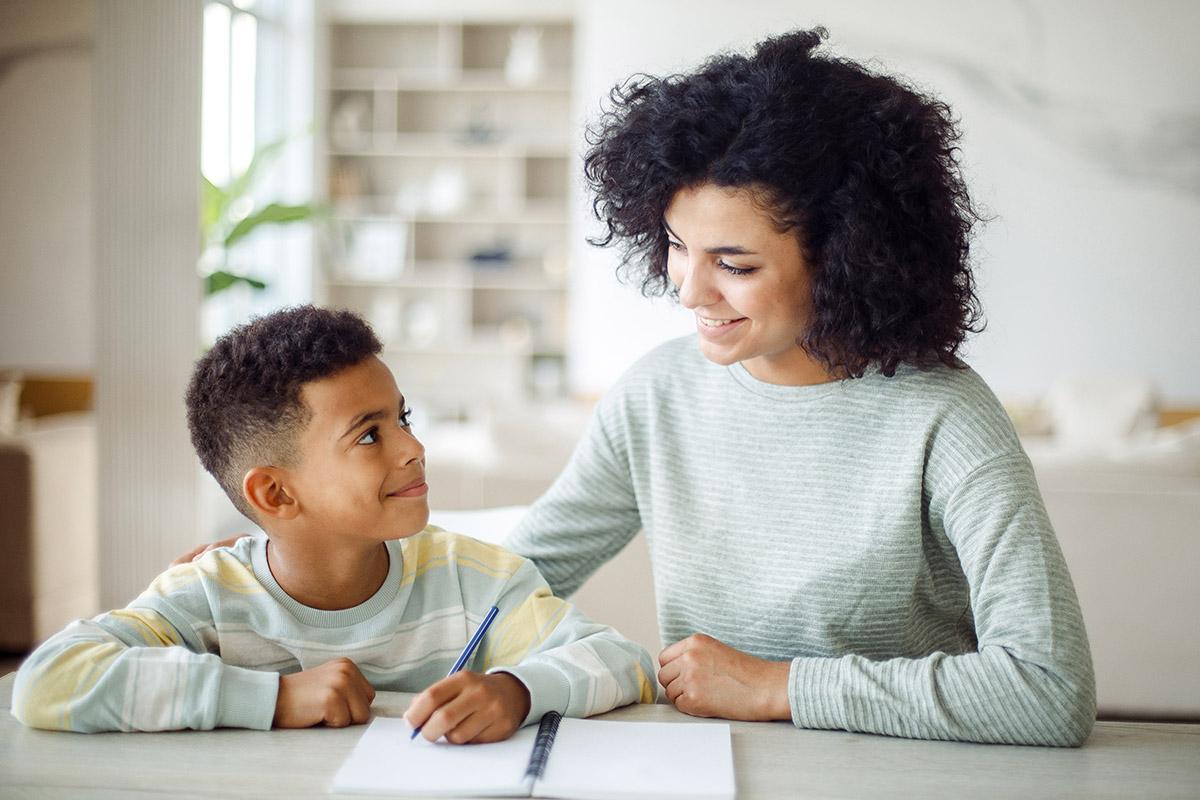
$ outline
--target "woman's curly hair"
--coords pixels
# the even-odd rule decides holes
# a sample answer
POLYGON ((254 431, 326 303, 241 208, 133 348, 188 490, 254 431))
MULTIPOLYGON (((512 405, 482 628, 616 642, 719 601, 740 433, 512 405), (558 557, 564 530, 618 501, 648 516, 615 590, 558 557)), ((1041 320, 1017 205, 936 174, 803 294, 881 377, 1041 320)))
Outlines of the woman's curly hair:
POLYGON ((781 231, 797 232, 811 273, 813 319, 798 343, 836 373, 859 377, 873 364, 891 377, 898 364, 962 366, 955 354, 968 334, 982 329, 980 308, 969 263, 969 242, 973 225, 981 218, 971 204, 957 161, 959 133, 947 105, 924 96, 891 77, 872 73, 857 63, 815 51, 827 34, 819 28, 772 37, 758 44, 753 55, 718 55, 693 73, 659 78, 639 74, 611 90, 611 107, 589 131, 584 173, 594 194, 593 211, 608 231, 592 245, 621 245, 621 275, 641 280, 643 294, 676 293, 667 273, 668 242, 663 223, 664 212, 679 189, 705 183, 751 190, 781 231))

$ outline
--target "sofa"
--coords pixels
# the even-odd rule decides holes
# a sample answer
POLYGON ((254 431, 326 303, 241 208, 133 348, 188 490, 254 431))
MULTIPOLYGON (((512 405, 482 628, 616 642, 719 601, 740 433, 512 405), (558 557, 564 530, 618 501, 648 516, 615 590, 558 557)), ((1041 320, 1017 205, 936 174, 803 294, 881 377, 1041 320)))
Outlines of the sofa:
MULTIPOLYGON (((1096 674, 1099 715, 1106 718, 1200 721, 1200 566, 1200 418, 1188 420, 1189 414, 1175 416, 1181 423, 1165 427, 1138 420, 1106 428, 1094 414, 1092 426, 1085 426, 1069 401, 1060 399, 1057 411, 1024 427, 1023 442, 1035 467, 1043 497, 1076 586, 1090 640, 1096 674), (1058 419, 1058 430, 1070 430, 1072 436, 1054 436, 1055 413, 1072 416, 1073 427, 1058 419)), ((602 567, 573 598, 585 613, 617 628, 655 654, 660 650, 648 549, 640 533, 617 557, 602 567)), ((501 544, 541 485, 547 486, 566 460, 569 450, 549 451, 539 481, 526 446, 521 471, 521 490, 507 496, 489 481, 506 466, 501 458, 495 467, 463 467, 464 485, 492 487, 484 491, 493 508, 466 511, 467 506, 435 503, 434 523, 501 544)), ((514 430, 479 430, 446 453, 506 452, 520 448, 521 432, 514 430)), ((435 465, 440 448, 432 444, 430 486, 436 487, 435 465)), ((1140 416, 1148 411, 1142 397, 1126 404, 1140 416)), ((437 472, 455 474, 454 459, 437 464, 437 472)), ((564 435, 572 442, 579 432, 564 435)))
POLYGON ((91 413, 59 413, 35 419, 0 437, 0 550, 4 555, 0 562, 0 652, 23 653, 76 618, 94 615, 98 610, 98 545, 95 426, 91 413))
MULTIPOLYGON (((1101 717, 1200 720, 1200 580, 1200 421, 1179 425, 1147 431, 1099 449, 1065 448, 1051 436, 1030 433, 1025 440, 1080 598, 1094 655, 1101 717)), ((72 619, 97 613, 96 442, 90 414, 57 414, 41 418, 0 439, 0 594, 0 651, 24 652, 72 619)), ((422 429, 430 455, 429 477, 435 524, 501 543, 525 510, 561 470, 588 417, 585 408, 505 414, 489 425, 422 429)), ((601 568, 573 598, 586 613, 617 628, 655 653, 660 649, 647 547, 639 534, 623 552, 601 568)), ((250 527, 231 510, 228 526, 203 533, 201 539, 250 527)))

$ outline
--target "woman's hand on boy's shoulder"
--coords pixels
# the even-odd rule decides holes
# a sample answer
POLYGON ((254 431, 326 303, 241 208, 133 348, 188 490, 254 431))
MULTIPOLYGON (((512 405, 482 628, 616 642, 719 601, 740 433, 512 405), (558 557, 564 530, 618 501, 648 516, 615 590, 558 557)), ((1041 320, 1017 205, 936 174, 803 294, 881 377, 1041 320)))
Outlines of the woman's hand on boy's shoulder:
POLYGON ((439 681, 414 698, 404 716, 410 726, 422 728, 421 735, 431 742, 443 737, 455 744, 496 742, 509 738, 521 725, 530 709, 530 694, 524 684, 511 674, 500 672, 485 674, 462 671, 439 681))
POLYGON ((199 557, 213 549, 220 547, 226 547, 233 546, 239 539, 251 535, 249 534, 237 534, 237 535, 212 543, 200 545, 170 562, 169 567, 173 567, 184 564, 189 563, 199 557))
POLYGON ((366 723, 370 716, 370 707, 375 697, 375 690, 363 675, 354 662, 347 658, 338 658, 316 667, 280 677, 273 727, 279 728, 301 728, 324 724, 330 727, 345 727, 349 725, 366 723))

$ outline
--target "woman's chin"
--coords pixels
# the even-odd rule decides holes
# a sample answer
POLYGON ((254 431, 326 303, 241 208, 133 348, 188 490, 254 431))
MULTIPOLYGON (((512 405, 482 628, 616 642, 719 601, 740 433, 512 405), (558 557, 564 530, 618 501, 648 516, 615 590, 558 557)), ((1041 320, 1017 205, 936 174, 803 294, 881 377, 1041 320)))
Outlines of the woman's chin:
POLYGON ((741 360, 738 356, 735 349, 730 347, 718 345, 708 341, 701 339, 699 345, 700 352, 706 359, 716 364, 723 366, 729 366, 741 360))

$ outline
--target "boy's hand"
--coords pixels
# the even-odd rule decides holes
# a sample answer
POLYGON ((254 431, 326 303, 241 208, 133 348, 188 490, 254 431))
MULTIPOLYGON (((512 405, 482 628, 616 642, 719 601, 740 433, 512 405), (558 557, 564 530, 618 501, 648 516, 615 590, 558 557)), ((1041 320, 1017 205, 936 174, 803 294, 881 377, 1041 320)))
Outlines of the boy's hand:
POLYGON ((229 547, 236 543, 239 539, 251 534, 239 534, 216 542, 204 545, 200 545, 170 562, 169 566, 172 567, 188 563, 211 550, 218 547, 229 547))
POLYGON ((431 742, 445 736, 448 741, 456 744, 497 742, 508 738, 519 728, 530 708, 530 695, 523 683, 510 674, 499 672, 485 675, 463 671, 439 681, 414 698, 404 716, 407 722, 415 728, 423 725, 420 735, 431 742))
POLYGON ((273 727, 281 728, 305 728, 323 723, 330 727, 344 727, 349 725, 366 723, 370 715, 370 706, 377 693, 350 658, 338 658, 315 668, 280 677, 273 727))

